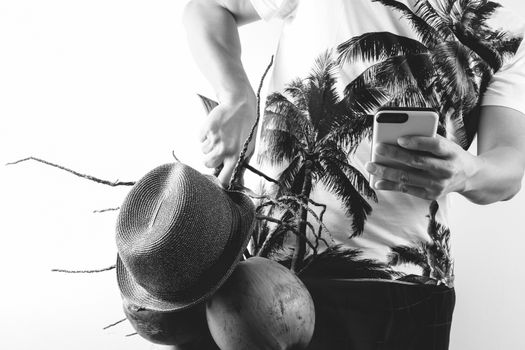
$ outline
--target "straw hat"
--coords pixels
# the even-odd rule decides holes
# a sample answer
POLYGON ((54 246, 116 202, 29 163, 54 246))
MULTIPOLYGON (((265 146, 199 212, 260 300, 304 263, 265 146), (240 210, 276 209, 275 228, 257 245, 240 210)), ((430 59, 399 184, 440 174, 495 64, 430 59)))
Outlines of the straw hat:
POLYGON ((229 276, 240 259, 249 241, 254 224, 255 210, 252 200, 242 193, 224 190, 214 177, 202 174, 190 167, 181 163, 173 163, 160 166, 151 171, 135 184, 123 203, 117 220, 116 237, 118 251, 117 264, 117 280, 123 297, 136 305, 152 310, 165 311, 181 310, 196 304, 212 295, 229 276))

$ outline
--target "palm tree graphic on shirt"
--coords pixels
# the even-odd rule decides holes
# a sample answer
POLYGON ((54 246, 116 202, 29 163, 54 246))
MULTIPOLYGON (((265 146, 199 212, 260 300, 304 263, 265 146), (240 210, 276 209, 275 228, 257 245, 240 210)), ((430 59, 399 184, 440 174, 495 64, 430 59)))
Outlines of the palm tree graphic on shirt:
MULTIPOLYGON (((305 79, 297 79, 288 84, 283 93, 273 93, 268 97, 261 137, 266 146, 266 152, 259 157, 274 164, 283 163, 288 164, 279 179, 285 190, 308 197, 315 183, 320 182, 340 199, 353 224, 349 238, 362 234, 367 216, 371 213, 371 207, 365 198, 377 200, 364 176, 347 161, 363 137, 370 135, 372 121, 366 116, 382 106, 432 107, 440 113, 439 133, 453 139, 465 149, 469 147, 476 133, 481 99, 494 73, 501 68, 505 60, 514 54, 520 45, 521 39, 501 30, 492 29, 487 23, 501 5, 485 0, 437 0, 433 1, 418 0, 410 7, 396 0, 373 0, 396 11, 413 27, 417 39, 402 36, 389 32, 371 32, 353 37, 337 46, 335 60, 328 52, 318 58, 310 75, 305 79), (346 86, 340 99, 335 92, 333 70, 358 61, 370 62, 370 66, 346 86)), ((392 247, 389 264, 411 263, 421 267, 424 275, 436 280, 450 283, 453 275, 448 242, 450 230, 436 221, 437 201, 429 205, 429 242, 415 242, 409 246, 392 247)), ((303 207, 301 217, 305 221, 308 213, 303 207)), ((306 227, 301 227, 301 233, 305 232, 306 227)))
MULTIPOLYGON (((338 64, 358 60, 375 62, 345 87, 345 98, 355 105, 432 107, 440 112, 440 134, 447 136, 446 125, 452 125, 452 135, 457 143, 467 150, 475 135, 478 124, 481 98, 494 74, 502 67, 505 59, 516 53, 522 39, 503 31, 490 28, 487 22, 501 5, 492 1, 480 0, 437 0, 432 4, 426 0, 417 0, 412 8, 396 0, 375 0, 399 12, 411 24, 419 40, 401 36, 388 32, 373 32, 354 37, 338 46, 338 64), (384 104, 385 96, 388 102, 384 104)), ((437 202, 432 202, 429 207, 430 215, 428 234, 431 242, 418 242, 411 246, 392 247, 389 264, 411 263, 422 267, 424 275, 450 284, 453 274, 448 242, 450 230, 436 222, 437 202)))
POLYGON ((393 266, 405 263, 418 265, 422 270, 422 278, 418 276, 405 276, 400 279, 408 281, 417 281, 421 282, 436 281, 449 285, 453 284, 453 261, 450 255, 450 231, 448 228, 436 221, 436 214, 439 208, 437 201, 432 201, 429 207, 428 223, 427 230, 430 240, 422 242, 417 242, 411 245, 405 245, 392 247, 391 252, 388 257, 388 264, 393 266))
POLYGON ((437 0, 432 4, 426 0, 418 0, 412 8, 398 1, 392 0, 373 0, 398 11, 411 25, 419 40, 397 35, 390 32, 371 32, 351 38, 338 46, 340 64, 351 63, 357 60, 375 62, 345 88, 345 96, 353 105, 430 107, 435 108, 441 116, 439 133, 446 135, 445 125, 453 125, 453 135, 462 147, 468 148, 475 134, 478 125, 480 97, 484 93, 493 74, 501 68, 505 59, 517 51, 521 38, 513 36, 507 32, 490 28, 487 22, 501 5, 494 2, 483 0, 437 0))
MULTIPOLYGON (((321 183, 341 200, 348 215, 353 218, 352 235, 362 234, 367 215, 371 212, 371 206, 364 197, 373 200, 377 199, 365 176, 348 162, 348 151, 356 148, 366 126, 366 115, 355 113, 340 99, 335 90, 335 80, 332 75, 336 60, 331 58, 330 51, 318 57, 309 76, 304 79, 297 79, 288 84, 283 93, 276 92, 268 96, 262 128, 261 137, 266 146, 264 153, 259 154, 259 161, 267 161, 273 164, 287 164, 286 168, 279 176, 280 188, 277 193, 278 197, 288 191, 301 196, 307 205, 314 183, 321 183)), ((305 236, 308 211, 302 206, 299 210, 300 223, 297 228, 301 236, 305 236)), ((303 241, 299 246, 304 250, 305 246, 303 241)))

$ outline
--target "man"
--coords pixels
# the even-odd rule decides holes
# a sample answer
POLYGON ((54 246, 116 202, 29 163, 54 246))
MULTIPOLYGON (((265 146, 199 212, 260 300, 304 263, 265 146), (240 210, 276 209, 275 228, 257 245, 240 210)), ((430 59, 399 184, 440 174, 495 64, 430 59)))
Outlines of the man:
POLYGON ((219 102, 202 129, 201 138, 206 167, 224 165, 218 179, 226 187, 240 150, 256 118, 256 99, 240 60, 241 51, 237 27, 261 19, 281 18, 285 21, 276 58, 265 117, 268 121, 258 137, 259 161, 263 171, 275 177, 284 176, 294 163, 299 177, 308 168, 313 175, 308 196, 327 207, 324 221, 336 244, 349 249, 358 249, 362 259, 375 268, 383 263, 390 278, 360 278, 341 285, 328 280, 309 284, 316 304, 317 325, 310 349, 447 349, 451 318, 454 305, 453 269, 447 224, 448 194, 456 191, 474 203, 485 204, 510 199, 519 191, 525 167, 525 101, 525 47, 519 34, 495 28, 490 22, 500 9, 498 4, 486 1, 354 0, 192 0, 184 12, 190 47, 198 64, 215 89, 219 102), (431 107, 440 113, 439 135, 435 137, 410 137, 399 139, 397 145, 380 144, 372 151, 369 140, 371 125, 367 116, 383 106, 431 107), (315 137, 306 137, 294 127, 277 126, 276 116, 307 125, 315 137), (369 162, 371 151, 395 159, 405 166, 397 168, 369 162), (338 113, 348 119, 348 131, 336 123, 322 123, 338 113), (477 156, 466 151, 477 134, 477 156), (366 180, 371 173, 381 178, 372 189, 366 180), (286 132, 286 142, 275 135, 286 132), (339 156, 344 147, 346 160, 339 156), (293 150, 292 155, 278 150, 293 150))

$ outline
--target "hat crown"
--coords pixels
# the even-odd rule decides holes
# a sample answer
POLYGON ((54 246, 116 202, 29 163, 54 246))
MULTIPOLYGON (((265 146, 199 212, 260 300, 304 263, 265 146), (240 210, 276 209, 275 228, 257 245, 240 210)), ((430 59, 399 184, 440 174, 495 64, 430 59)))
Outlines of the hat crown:
POLYGON ((160 298, 170 300, 194 285, 206 271, 210 269, 218 259, 230 239, 231 233, 237 229, 239 214, 231 207, 226 193, 215 180, 202 174, 190 167, 181 163, 174 163, 161 166, 151 171, 138 182, 129 193, 121 209, 117 222, 117 245, 120 258, 137 283, 150 293, 160 298))

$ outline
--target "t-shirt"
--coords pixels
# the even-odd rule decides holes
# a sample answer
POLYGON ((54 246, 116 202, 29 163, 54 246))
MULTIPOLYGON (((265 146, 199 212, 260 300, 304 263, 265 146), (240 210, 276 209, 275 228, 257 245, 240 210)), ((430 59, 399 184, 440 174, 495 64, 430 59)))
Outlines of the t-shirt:
MULTIPOLYGON (((372 115, 382 106, 433 107, 439 114, 438 133, 467 149, 474 139, 481 105, 506 106, 525 113, 525 45, 521 45, 521 28, 502 28, 494 22, 497 18, 508 18, 500 4, 483 0, 452 1, 448 0, 379 0, 250 0, 263 20, 283 19, 283 27, 276 53, 265 106, 257 138, 256 155, 252 161, 269 176, 280 181, 281 186, 262 180, 259 191, 266 195, 266 215, 279 220, 267 221, 258 244, 272 232, 279 230, 306 234, 312 244, 308 245, 307 254, 329 250, 343 259, 353 259, 365 278, 372 277, 403 281, 453 285, 453 260, 450 250, 450 231, 447 220, 449 201, 447 196, 431 201, 400 192, 373 190, 370 186, 365 165, 371 158, 372 115), (306 210, 306 222, 301 232, 301 208, 306 210), (268 205, 268 198, 281 198, 278 204, 268 205), (289 194, 295 194, 296 201, 289 198, 289 194), (310 200, 306 209, 305 197, 310 200)), ((283 246, 293 249, 294 233, 286 232, 282 241, 283 246)))

